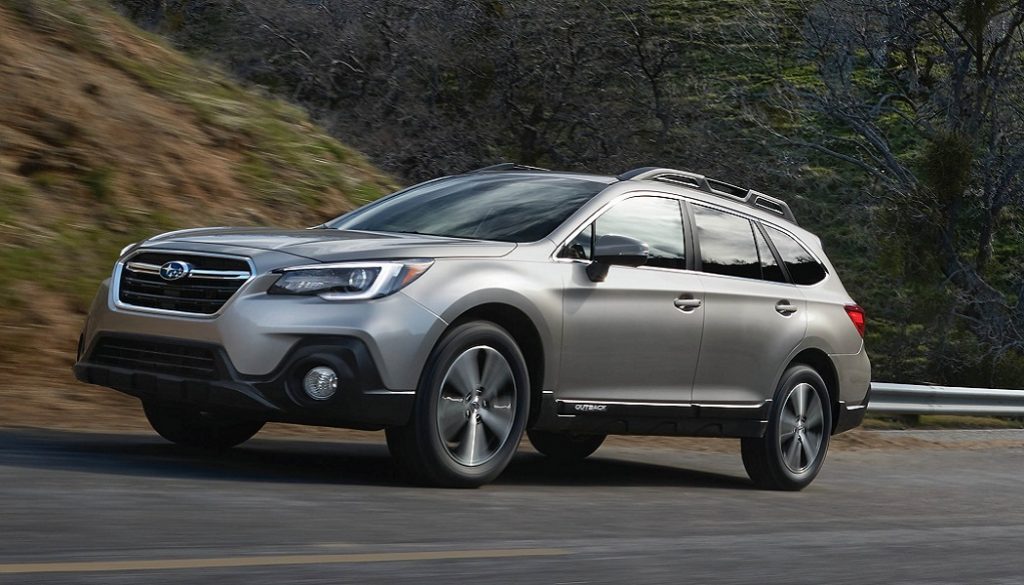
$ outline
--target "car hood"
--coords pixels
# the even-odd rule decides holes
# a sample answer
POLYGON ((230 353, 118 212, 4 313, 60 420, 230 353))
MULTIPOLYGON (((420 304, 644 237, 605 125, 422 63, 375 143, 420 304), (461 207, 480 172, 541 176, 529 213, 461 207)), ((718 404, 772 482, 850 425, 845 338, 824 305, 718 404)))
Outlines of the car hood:
POLYGON ((468 240, 435 236, 321 229, 287 230, 264 228, 204 228, 169 233, 154 237, 142 244, 146 248, 174 249, 183 251, 212 252, 250 257, 259 264, 260 256, 279 256, 284 254, 318 262, 331 262, 407 258, 482 257, 498 257, 508 254, 517 247, 514 243, 468 240))

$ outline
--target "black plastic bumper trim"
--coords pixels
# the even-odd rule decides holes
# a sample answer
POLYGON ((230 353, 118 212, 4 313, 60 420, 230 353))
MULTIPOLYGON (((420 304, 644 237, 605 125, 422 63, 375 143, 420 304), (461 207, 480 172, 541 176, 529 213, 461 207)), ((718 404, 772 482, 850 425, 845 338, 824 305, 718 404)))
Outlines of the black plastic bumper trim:
POLYGON ((356 338, 332 336, 309 336, 296 343, 271 373, 265 376, 245 376, 236 370, 220 345, 178 339, 135 335, 100 334, 73 369, 76 378, 83 382, 108 387, 145 400, 188 404, 211 410, 222 410, 268 421, 325 426, 360 428, 377 428, 408 423, 416 394, 411 391, 392 391, 384 387, 375 364, 365 344, 356 338), (104 338, 206 348, 213 351, 217 365, 215 379, 201 379, 159 371, 146 371, 145 364, 127 366, 91 362, 90 357, 97 344, 104 338), (339 392, 329 400, 315 401, 305 396, 301 388, 301 379, 305 372, 318 365, 331 366, 339 375, 339 392))
POLYGON ((867 410, 867 400, 862 405, 849 405, 840 401, 837 415, 837 419, 834 426, 833 435, 842 433, 858 427, 862 424, 864 418, 867 410))

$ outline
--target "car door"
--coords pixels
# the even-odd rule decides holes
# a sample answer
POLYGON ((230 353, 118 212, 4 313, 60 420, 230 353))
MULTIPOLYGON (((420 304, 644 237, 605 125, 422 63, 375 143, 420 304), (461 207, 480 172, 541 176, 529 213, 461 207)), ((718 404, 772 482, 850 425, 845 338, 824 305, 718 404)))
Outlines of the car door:
POLYGON ((564 302, 562 359, 557 394, 560 400, 628 402, 688 403, 699 351, 703 320, 701 276, 686 268, 692 265, 685 237, 681 201, 677 198, 642 195, 627 198, 616 203, 565 245, 559 256, 576 260, 567 266, 564 302), (595 238, 607 234, 627 236, 646 242, 651 250, 646 266, 636 267, 611 266, 604 282, 592 282, 585 271, 595 238))
POLYGON ((705 325, 693 391, 693 403, 706 405, 755 406, 772 397, 779 368, 805 336, 807 315, 806 302, 798 287, 788 283, 780 265, 758 224, 743 216, 720 209, 691 203, 705 297, 705 325))

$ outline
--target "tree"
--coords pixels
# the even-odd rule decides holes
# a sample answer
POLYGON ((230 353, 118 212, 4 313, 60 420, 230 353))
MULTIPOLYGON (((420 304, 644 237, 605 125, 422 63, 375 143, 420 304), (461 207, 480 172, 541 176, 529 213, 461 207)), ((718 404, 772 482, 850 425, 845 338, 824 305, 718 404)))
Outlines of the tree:
POLYGON ((680 109, 677 91, 682 42, 699 27, 661 16, 657 1, 634 2, 595 0, 573 3, 538 0, 345 0, 292 1, 265 0, 117 0, 126 11, 141 22, 169 33, 189 47, 225 61, 235 73, 306 106, 329 130, 370 154, 377 164, 412 181, 508 159, 528 164, 617 172, 688 151, 701 151, 690 133, 684 141, 675 136, 680 109))
POLYGON ((810 7, 800 27, 805 44, 804 65, 814 68, 813 81, 782 83, 767 111, 786 112, 791 124, 788 130, 765 124, 789 142, 846 162, 870 177, 895 218, 913 257, 938 271, 953 294, 952 313, 976 335, 992 355, 1024 351, 1024 270, 1018 253, 1024 249, 1024 82, 1024 2, 1000 0, 826 0, 810 7))

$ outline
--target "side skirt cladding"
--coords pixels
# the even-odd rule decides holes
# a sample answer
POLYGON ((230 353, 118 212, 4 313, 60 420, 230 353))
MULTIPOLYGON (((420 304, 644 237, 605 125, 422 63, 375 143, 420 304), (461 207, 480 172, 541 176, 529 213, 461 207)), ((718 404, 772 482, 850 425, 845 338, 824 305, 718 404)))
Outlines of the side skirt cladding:
POLYGON ((592 401, 555 399, 553 394, 545 393, 541 407, 541 414, 533 428, 544 430, 585 434, 732 437, 759 437, 765 434, 771 401, 749 406, 715 405, 704 405, 684 403, 641 403, 621 401, 592 401))

